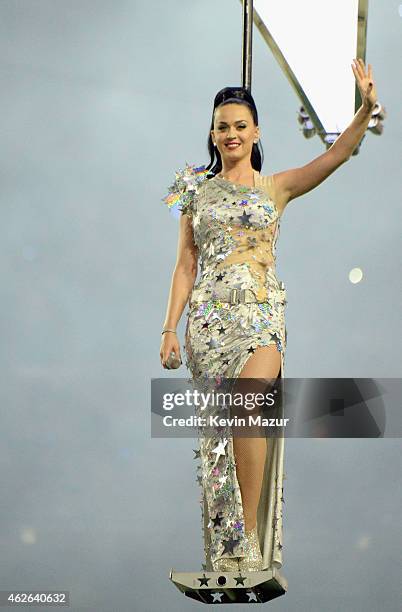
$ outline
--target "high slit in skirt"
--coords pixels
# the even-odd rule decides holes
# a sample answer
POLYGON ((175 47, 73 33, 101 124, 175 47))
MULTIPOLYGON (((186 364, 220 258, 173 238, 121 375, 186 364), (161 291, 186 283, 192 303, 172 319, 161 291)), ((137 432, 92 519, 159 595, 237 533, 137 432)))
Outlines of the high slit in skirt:
MULTIPOLYGON (((234 304, 224 303, 214 300, 192 303, 191 296, 185 335, 185 362, 192 375, 192 379, 197 388, 219 388, 222 378, 237 379, 250 355, 256 347, 275 344, 280 352, 281 362, 278 378, 284 378, 285 353, 287 336, 284 313, 286 302, 286 291, 282 282, 270 288, 268 301, 264 303, 234 304)), ((241 557, 245 555, 244 518, 241 493, 237 476, 232 432, 230 426, 218 427, 207 436, 199 435, 199 450, 196 455, 200 462, 197 469, 199 473, 197 479, 202 489, 201 508, 205 561, 204 568, 208 571, 215 571, 215 561, 221 558, 241 557)), ((268 437, 263 479, 257 514, 258 536, 263 559, 263 569, 282 568, 282 518, 284 466, 284 435, 268 437)), ((197 416, 205 417, 215 414, 224 415, 221 409, 209 404, 206 409, 195 408, 197 416)))

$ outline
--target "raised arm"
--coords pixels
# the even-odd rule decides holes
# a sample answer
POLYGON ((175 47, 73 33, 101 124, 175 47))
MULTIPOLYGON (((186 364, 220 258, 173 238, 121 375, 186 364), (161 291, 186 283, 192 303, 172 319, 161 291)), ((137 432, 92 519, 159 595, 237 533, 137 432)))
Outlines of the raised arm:
POLYGON ((374 84, 371 65, 369 63, 368 74, 366 75, 363 60, 356 60, 356 65, 352 66, 362 97, 363 103, 351 123, 342 133, 327 151, 304 166, 273 174, 276 191, 278 195, 278 207, 282 212, 288 202, 308 192, 318 186, 340 166, 347 161, 351 156, 366 132, 377 98, 376 90, 374 84))

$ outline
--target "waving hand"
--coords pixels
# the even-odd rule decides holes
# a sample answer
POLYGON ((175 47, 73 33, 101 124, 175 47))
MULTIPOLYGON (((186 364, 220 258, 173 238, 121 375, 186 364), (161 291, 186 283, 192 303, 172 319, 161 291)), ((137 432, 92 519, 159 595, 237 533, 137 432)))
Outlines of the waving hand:
POLYGON ((373 108, 377 100, 377 94, 375 84, 373 78, 372 68, 371 64, 368 64, 368 70, 366 75, 365 65, 362 59, 360 58, 354 60, 354 64, 351 64, 354 75, 362 97, 362 104, 369 108, 373 108))

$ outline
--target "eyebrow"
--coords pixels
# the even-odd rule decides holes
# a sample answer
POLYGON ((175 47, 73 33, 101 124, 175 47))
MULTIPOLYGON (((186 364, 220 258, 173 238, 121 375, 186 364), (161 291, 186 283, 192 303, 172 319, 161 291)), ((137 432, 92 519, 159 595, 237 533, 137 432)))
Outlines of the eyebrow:
MULTIPOLYGON (((238 120, 234 122, 236 123, 243 122, 247 123, 247 120, 243 119, 242 120, 238 120)), ((219 124, 223 124, 227 125, 228 124, 224 121, 220 120, 218 122, 219 124)))

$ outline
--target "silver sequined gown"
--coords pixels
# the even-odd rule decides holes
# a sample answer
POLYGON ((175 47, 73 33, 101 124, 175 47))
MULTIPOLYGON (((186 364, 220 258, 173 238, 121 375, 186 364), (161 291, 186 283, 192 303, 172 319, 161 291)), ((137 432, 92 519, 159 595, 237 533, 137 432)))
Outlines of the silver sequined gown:
MULTIPOLYGON (((254 187, 243 186, 217 176, 186 172, 184 181, 176 181, 176 186, 186 184, 178 209, 191 217, 195 244, 198 248, 200 267, 200 273, 189 300, 185 338, 185 363, 195 381, 238 377, 247 360, 258 346, 275 344, 281 356, 281 368, 279 376, 284 377, 284 362, 287 337, 284 316, 286 292, 283 282, 277 279, 275 269, 276 244, 280 227, 280 216, 275 203, 275 184, 272 176, 263 176, 254 169, 254 187), (220 287, 252 289, 259 299, 266 295, 264 303, 230 304, 214 300, 214 290, 220 287)), ((215 561, 221 557, 244 556, 244 520, 241 494, 236 474, 236 464, 230 428, 224 427, 211 437, 200 436, 197 456, 200 461, 198 479, 202 493, 201 505, 206 569, 213 572, 215 561)), ((265 569, 282 566, 282 520, 284 437, 267 438, 267 450, 263 482, 257 516, 258 534, 265 569)))

